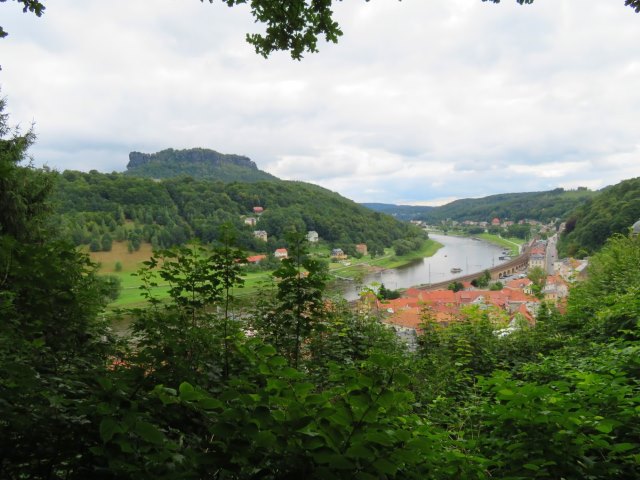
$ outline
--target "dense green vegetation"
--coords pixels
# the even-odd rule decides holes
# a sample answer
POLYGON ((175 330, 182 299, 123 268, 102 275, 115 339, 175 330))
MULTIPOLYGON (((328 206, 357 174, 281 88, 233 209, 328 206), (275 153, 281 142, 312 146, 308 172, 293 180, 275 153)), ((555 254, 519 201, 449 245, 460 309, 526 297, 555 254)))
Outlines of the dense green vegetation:
POLYGON ((607 238, 616 233, 627 234, 631 226, 640 219, 640 177, 623 181, 615 185, 602 190, 598 195, 585 204, 574 211, 567 217, 565 230, 561 236, 558 246, 561 256, 569 255, 582 257, 590 254, 600 249, 604 244, 607 238))
POLYGON ((439 207, 403 206, 380 204, 363 204, 374 210, 393 215, 400 219, 407 220, 420 220, 434 224, 449 220, 461 221, 465 220, 480 221, 490 221, 496 217, 502 220, 518 221, 525 219, 530 219, 545 222, 552 221, 558 218, 565 218, 567 214, 577 207, 596 195, 596 193, 586 189, 568 190, 558 188, 551 191, 501 194, 475 199, 465 199, 457 200, 439 207))
POLYGON ((76 245, 89 245, 93 251, 106 250, 113 240, 128 240, 131 250, 137 250, 143 241, 150 242, 154 248, 166 248, 196 238, 205 243, 220 242, 222 225, 231 225, 237 232, 237 244, 248 251, 267 253, 285 245, 284 235, 290 228, 305 232, 311 230, 317 231, 321 239, 348 252, 352 252, 356 243, 366 243, 370 250, 379 252, 396 242, 399 247, 406 249, 418 244, 415 238, 423 238, 421 231, 387 216, 369 210, 335 193, 317 186, 301 182, 286 182, 226 183, 210 180, 195 180, 190 177, 170 178, 161 182, 114 173, 66 171, 56 175, 54 201, 59 215, 56 219, 62 230, 76 245), (253 230, 264 230, 269 234, 267 243, 254 237, 253 230), (257 218, 257 224, 253 226, 243 223, 246 217, 257 218), (264 207, 264 213, 255 216, 252 209, 257 206, 264 207))
POLYGON ((126 174, 134 176, 159 179, 170 178, 178 176, 190 176, 194 178, 219 180, 226 183, 235 182, 277 181, 279 178, 258 169, 255 163, 246 157, 232 154, 222 154, 209 149, 195 148, 194 149, 180 150, 168 149, 152 154, 146 154, 138 152, 132 152, 128 155, 130 160, 127 166, 126 174))
POLYGON ((355 310, 324 297, 326 271, 322 263, 306 255, 303 238, 292 234, 285 239, 292 255, 279 268, 276 292, 257 295, 251 311, 237 311, 233 297, 241 282, 231 237, 223 234, 216 248, 179 247, 158 252, 140 273, 151 306, 129 312, 133 322, 132 338, 114 339, 99 313, 105 302, 105 286, 85 257, 61 238, 47 205, 53 177, 45 172, 18 166, 34 136, 11 133, 3 115, 0 119, 0 349, 0 477, 8 479, 271 479, 294 478, 341 479, 638 478, 640 474, 640 269, 640 237, 616 236, 591 260, 590 278, 572 291, 565 315, 548 306, 541 307, 535 328, 524 324, 507 336, 491 311, 470 307, 446 328, 435 323, 426 307, 423 331, 415 351, 405 347, 379 320, 376 308, 355 310), (157 302, 151 290, 158 277, 170 285, 168 302, 157 302))

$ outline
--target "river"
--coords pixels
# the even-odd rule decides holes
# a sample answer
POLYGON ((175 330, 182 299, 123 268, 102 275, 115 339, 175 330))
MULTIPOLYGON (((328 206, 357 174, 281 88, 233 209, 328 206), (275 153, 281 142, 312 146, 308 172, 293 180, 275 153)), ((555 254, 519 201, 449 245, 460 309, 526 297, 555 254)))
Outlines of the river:
MULTIPOLYGON (((368 285, 374 282, 382 283, 389 289, 407 288, 423 284, 435 283, 482 271, 508 261, 499 259, 503 254, 504 248, 487 242, 466 237, 459 237, 433 234, 429 234, 430 238, 444 245, 431 257, 427 257, 416 261, 404 267, 386 270, 368 275, 364 278, 364 285, 368 285), (460 268, 461 272, 455 273, 451 272, 451 268, 460 268)), ((341 282, 339 289, 344 298, 351 300, 358 298, 357 286, 352 282, 341 282)))

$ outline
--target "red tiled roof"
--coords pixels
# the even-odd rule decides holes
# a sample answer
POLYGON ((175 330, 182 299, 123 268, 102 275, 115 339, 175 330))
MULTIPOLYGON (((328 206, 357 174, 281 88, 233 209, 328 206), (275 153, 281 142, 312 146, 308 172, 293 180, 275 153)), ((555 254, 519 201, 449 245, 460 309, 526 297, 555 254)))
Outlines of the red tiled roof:
POLYGON ((256 255, 252 256, 248 256, 246 260, 251 263, 255 263, 259 262, 267 257, 266 255, 256 255))
POLYGON ((520 290, 532 284, 531 280, 527 278, 522 278, 524 279, 517 279, 507 282, 505 286, 509 288, 516 289, 520 289, 520 290))
POLYGON ((507 288, 500 291, 479 290, 454 292, 450 290, 443 290, 425 291, 413 288, 406 291, 406 297, 377 303, 380 310, 390 310, 391 314, 386 321, 393 324, 410 328, 417 328, 423 321, 424 312, 439 323, 448 323, 454 320, 459 311, 460 307, 470 304, 482 297, 485 305, 492 305, 504 310, 510 306, 518 305, 518 309, 530 323, 534 320, 526 308, 525 303, 538 301, 535 297, 531 297, 518 290, 507 288))

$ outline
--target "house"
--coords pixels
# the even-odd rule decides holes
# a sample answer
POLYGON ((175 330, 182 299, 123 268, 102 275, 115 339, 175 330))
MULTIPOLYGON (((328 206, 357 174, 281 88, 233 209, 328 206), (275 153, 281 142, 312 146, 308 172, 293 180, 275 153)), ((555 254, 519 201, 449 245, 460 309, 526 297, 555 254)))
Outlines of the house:
POLYGON ((260 206, 254 206, 253 209, 253 213, 259 215, 263 213, 264 212, 264 208, 260 206))
POLYGON ((257 222, 257 219, 254 217, 248 217, 244 219, 244 224, 247 225, 251 226, 255 226, 257 222))
POLYGON ((332 260, 336 261, 339 260, 343 260, 347 258, 347 256, 342 249, 338 248, 334 248, 331 252, 330 256, 332 260))
POLYGON ((528 295, 533 295, 532 288, 533 282, 527 278, 522 278, 520 279, 515 279, 508 282, 506 284, 504 287, 505 289, 509 289, 521 291, 528 295))
POLYGON ((268 240, 268 235, 266 231, 262 230, 257 230, 255 231, 254 232, 254 237, 255 237, 265 242, 268 240))
POLYGON ((493 226, 500 226, 500 219, 496 217, 492 219, 491 224, 493 226))
POLYGON ((267 256, 265 255, 253 255, 255 256, 251 256, 247 257, 246 261, 249 263, 256 264, 260 263, 262 260, 266 259, 267 256))
POLYGON ((529 259, 528 268, 532 268, 539 267, 543 269, 545 269, 545 255, 535 253, 537 254, 531 254, 529 259))
POLYGON ((368 251, 367 250, 367 245, 365 244, 356 244, 355 247, 356 251, 361 254, 363 255, 367 255, 368 251))
POLYGON ((584 278, 585 269, 588 264, 588 260, 584 259, 580 260, 572 258, 564 258, 554 262, 553 265, 555 274, 559 275, 564 280, 570 282, 584 278))
POLYGON ((286 248, 279 248, 275 250, 274 255, 275 258, 281 260, 288 258, 288 252, 286 248))
POLYGON ((319 239, 319 236, 317 232, 315 231, 308 231, 307 235, 306 237, 308 242, 313 243, 317 243, 319 239))
POLYGON ((546 300, 549 300, 555 302, 559 300, 568 296, 568 287, 564 280, 558 275, 548 275, 546 281, 545 285, 542 291, 546 300))

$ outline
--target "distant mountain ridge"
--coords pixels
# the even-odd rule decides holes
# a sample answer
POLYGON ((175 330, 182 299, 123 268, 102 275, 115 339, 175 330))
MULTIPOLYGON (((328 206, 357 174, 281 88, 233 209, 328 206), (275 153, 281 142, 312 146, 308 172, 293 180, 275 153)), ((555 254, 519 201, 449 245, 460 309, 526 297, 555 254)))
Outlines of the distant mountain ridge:
POLYGON ((277 177, 258 169, 257 164, 247 157, 233 154, 223 154, 210 149, 198 148, 179 150, 170 148, 154 153, 143 153, 135 151, 129 154, 129 161, 125 174, 140 177, 162 179, 171 178, 179 176, 191 176, 195 178, 213 179, 228 183, 236 181, 245 182, 270 181, 278 181, 277 177))
POLYGON ((517 221, 523 219, 533 219, 541 221, 548 221, 557 218, 564 218, 573 210, 598 194, 583 187, 576 190, 565 190, 561 188, 548 191, 499 194, 478 198, 460 199, 439 207, 378 204, 364 203, 363 205, 375 211, 390 214, 401 220, 421 220, 430 223, 435 223, 449 219, 459 221, 467 220, 480 221, 489 221, 495 217, 517 221))

